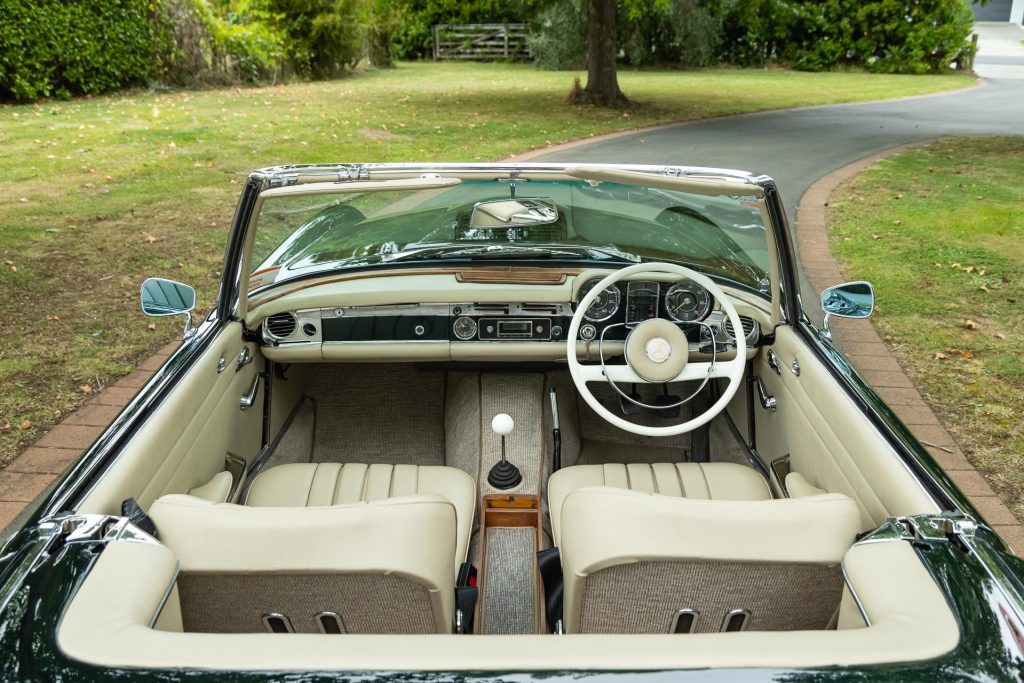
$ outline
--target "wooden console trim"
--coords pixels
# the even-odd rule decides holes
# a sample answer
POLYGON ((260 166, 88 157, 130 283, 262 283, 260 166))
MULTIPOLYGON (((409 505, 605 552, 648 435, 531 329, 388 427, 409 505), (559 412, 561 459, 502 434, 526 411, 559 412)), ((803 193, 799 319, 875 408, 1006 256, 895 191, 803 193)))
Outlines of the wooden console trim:
MULTIPOLYGON (((534 528, 535 553, 541 549, 543 529, 541 516, 540 499, 539 495, 509 494, 489 494, 483 496, 480 516, 481 543, 480 595, 475 626, 475 633, 482 634, 485 622, 486 592, 488 568, 488 530, 492 528, 534 528)), ((544 597, 538 569, 535 560, 532 564, 534 621, 537 633, 547 633, 544 605, 544 597)))

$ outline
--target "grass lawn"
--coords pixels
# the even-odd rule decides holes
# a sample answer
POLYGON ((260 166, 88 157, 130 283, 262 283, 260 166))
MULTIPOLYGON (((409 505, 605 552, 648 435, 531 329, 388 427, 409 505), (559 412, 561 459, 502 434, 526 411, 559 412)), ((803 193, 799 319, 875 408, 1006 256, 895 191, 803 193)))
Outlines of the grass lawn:
POLYGON ((912 380, 971 461, 1021 520, 1024 514, 1024 332, 1024 137, 955 139, 908 151, 879 163, 838 190, 830 201, 829 226, 833 251, 849 272, 873 282, 879 297, 874 321, 912 380))
POLYGON ((0 341, 0 466, 105 383, 130 371, 147 354, 180 332, 179 320, 147 320, 138 311, 138 287, 147 275, 162 275, 196 285, 201 307, 210 308, 216 289, 227 230, 245 173, 255 168, 282 163, 327 161, 497 160, 528 149, 622 129, 765 109, 927 94, 972 85, 965 76, 904 76, 723 69, 696 71, 622 73, 621 86, 639 105, 628 111, 568 107, 563 101, 576 73, 539 71, 527 65, 416 64, 385 71, 369 71, 345 80, 261 88, 162 93, 141 92, 118 96, 0 107, 0 315, 7 325, 0 341))

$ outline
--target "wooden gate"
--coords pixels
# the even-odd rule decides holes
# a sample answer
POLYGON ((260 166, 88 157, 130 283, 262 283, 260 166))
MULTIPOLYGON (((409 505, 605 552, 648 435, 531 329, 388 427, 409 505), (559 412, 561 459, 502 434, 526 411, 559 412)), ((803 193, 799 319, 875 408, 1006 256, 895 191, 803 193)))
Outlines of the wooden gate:
POLYGON ((460 25, 441 24, 433 26, 433 60, 474 60, 485 61, 528 60, 532 57, 526 41, 527 29, 526 24, 468 24, 460 25))

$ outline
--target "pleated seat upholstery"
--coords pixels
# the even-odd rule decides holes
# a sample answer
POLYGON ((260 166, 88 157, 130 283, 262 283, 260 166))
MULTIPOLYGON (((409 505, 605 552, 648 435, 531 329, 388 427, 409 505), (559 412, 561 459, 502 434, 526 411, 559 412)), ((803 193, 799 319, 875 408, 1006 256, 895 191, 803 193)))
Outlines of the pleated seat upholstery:
POLYGON ((713 463, 643 463, 582 465, 563 468, 550 477, 547 490, 554 544, 559 545, 562 508, 566 497, 574 491, 585 487, 604 486, 674 497, 707 500, 756 501, 772 499, 770 488, 764 478, 753 469, 734 463, 717 462, 713 463))
POLYGON ((245 505, 253 507, 321 507, 382 500, 419 494, 436 494, 450 501, 455 508, 457 518, 456 567, 466 560, 475 510, 476 488, 474 480, 460 469, 438 466, 343 463, 298 463, 281 465, 265 470, 254 478, 245 500, 245 505))

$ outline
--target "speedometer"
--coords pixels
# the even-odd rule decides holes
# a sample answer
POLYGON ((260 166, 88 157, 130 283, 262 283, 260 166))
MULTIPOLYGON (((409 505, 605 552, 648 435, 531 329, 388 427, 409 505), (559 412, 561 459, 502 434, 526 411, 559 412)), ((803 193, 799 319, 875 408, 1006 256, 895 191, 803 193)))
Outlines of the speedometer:
POLYGON ((689 322, 703 320, 711 311, 711 297, 707 290, 693 282, 681 282, 670 287, 666 294, 665 307, 669 317, 678 322, 689 322))
MULTIPOLYGON (((601 292, 594 301, 584 315, 585 319, 591 322, 602 322, 608 320, 618 311, 621 300, 621 292, 614 284, 601 292)), ((582 301, 585 296, 591 291, 600 279, 592 279, 584 283, 580 288, 578 295, 578 301, 582 301)))

